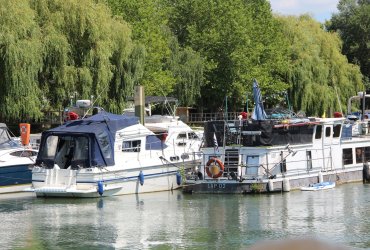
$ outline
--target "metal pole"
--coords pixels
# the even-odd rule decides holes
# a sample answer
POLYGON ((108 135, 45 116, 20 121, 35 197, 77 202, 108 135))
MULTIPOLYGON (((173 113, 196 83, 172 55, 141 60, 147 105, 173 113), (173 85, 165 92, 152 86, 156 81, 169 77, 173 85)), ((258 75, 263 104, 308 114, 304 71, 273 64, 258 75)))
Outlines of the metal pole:
POLYGON ((246 111, 248 114, 248 92, 246 95, 246 111))
POLYGON ((291 112, 292 111, 289 100, 288 93, 286 90, 286 98, 288 106, 288 108, 291 112))
POLYGON ((228 113, 227 102, 227 95, 225 98, 225 119, 228 120, 228 114, 227 111, 228 113))
POLYGON ((362 102, 362 116, 361 120, 364 121, 365 111, 365 99, 366 91, 363 91, 362 102))
POLYGON ((142 86, 136 86, 135 89, 135 95, 134 99, 135 107, 135 116, 139 117, 139 120, 142 125, 144 125, 144 114, 145 100, 144 87, 142 86))

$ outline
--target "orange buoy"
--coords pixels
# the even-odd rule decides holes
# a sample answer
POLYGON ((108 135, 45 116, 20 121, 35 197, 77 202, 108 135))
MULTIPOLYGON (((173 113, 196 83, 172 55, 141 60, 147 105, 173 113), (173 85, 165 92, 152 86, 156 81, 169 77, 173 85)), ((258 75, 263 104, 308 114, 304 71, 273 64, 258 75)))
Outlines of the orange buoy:
POLYGON ((20 130, 21 142, 23 146, 28 145, 30 141, 30 124, 26 123, 21 123, 19 124, 20 130))
POLYGON ((206 165, 206 172, 208 176, 215 179, 221 177, 224 171, 224 165, 221 160, 220 160, 217 158, 211 157, 213 158, 210 158, 206 165))

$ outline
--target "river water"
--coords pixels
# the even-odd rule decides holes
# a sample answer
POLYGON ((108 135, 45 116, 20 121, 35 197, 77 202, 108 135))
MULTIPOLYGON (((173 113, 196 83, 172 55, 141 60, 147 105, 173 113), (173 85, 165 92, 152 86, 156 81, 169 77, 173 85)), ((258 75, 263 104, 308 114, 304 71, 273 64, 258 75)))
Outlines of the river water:
POLYGON ((333 244, 353 248, 370 249, 370 186, 358 183, 339 185, 335 189, 313 192, 292 191, 288 193, 265 195, 195 195, 183 194, 180 190, 139 195, 130 195, 92 199, 53 199, 35 198, 32 194, 0 195, 0 249, 7 249, 245 249, 257 243, 269 240, 282 240, 305 237, 314 238, 333 244))

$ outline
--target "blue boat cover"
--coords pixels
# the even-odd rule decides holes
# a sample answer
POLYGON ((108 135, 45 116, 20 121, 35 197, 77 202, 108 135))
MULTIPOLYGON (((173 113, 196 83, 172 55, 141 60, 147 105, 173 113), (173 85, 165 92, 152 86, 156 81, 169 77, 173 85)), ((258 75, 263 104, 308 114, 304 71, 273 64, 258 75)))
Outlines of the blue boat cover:
POLYGON ((130 126, 138 124, 138 118, 134 116, 129 116, 112 114, 104 111, 88 118, 81 120, 70 121, 58 127, 46 131, 42 133, 41 145, 40 146, 40 153, 37 158, 37 163, 44 162, 43 156, 44 148, 47 147, 46 139, 51 135, 65 136, 72 135, 83 135, 89 137, 91 149, 90 150, 91 154, 90 158, 92 166, 110 166, 114 165, 114 149, 115 135, 117 131, 130 126))

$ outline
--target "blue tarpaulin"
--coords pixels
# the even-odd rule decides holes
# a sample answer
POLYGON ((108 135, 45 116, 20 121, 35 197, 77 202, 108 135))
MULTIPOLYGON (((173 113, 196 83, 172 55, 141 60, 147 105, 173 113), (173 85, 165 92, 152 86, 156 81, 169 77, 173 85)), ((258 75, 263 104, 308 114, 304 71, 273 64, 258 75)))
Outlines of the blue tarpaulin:
POLYGON ((266 115, 263 104, 261 92, 257 81, 254 78, 253 85, 253 93, 254 101, 255 105, 253 110, 252 117, 253 120, 266 120, 266 115))
POLYGON ((85 119, 72 121, 66 123, 56 128, 51 129, 42 133, 40 152, 38 155, 36 163, 46 162, 50 161, 53 165, 53 161, 47 153, 47 138, 52 135, 61 136, 67 136, 71 135, 78 136, 84 136, 89 138, 90 152, 91 152, 90 163, 92 166, 97 165, 104 165, 109 166, 114 165, 114 151, 115 133, 119 130, 139 123, 137 117, 113 114, 106 112, 102 112, 100 113, 85 119))

